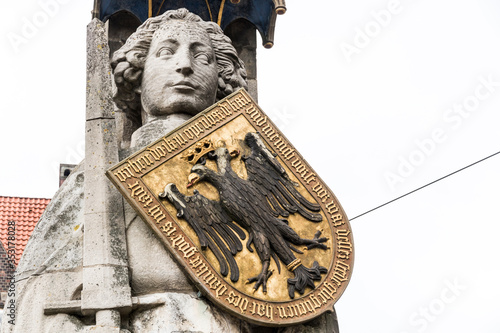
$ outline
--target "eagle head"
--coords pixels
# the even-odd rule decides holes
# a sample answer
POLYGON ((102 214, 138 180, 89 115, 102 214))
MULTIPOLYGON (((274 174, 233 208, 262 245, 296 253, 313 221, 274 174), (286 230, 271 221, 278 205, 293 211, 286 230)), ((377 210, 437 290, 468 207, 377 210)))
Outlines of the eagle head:
POLYGON ((192 186, 196 183, 202 180, 207 176, 208 172, 208 168, 204 165, 200 164, 197 164, 192 167, 190 175, 188 177, 188 182, 187 186, 188 188, 192 186))

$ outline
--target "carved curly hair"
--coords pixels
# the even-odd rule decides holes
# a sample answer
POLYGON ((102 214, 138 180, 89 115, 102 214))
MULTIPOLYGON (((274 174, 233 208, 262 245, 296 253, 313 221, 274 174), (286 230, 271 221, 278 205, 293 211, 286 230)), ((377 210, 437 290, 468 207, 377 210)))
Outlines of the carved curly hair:
POLYGON ((243 62, 239 57, 229 38, 225 35, 220 27, 213 22, 205 22, 198 16, 184 9, 170 10, 159 16, 149 18, 129 37, 124 45, 114 53, 111 62, 117 89, 114 95, 114 101, 132 123, 132 127, 137 128, 142 127, 141 114, 141 102, 140 89, 145 61, 147 56, 154 33, 165 23, 171 20, 183 20, 196 23, 206 30, 211 40, 217 62, 218 78, 217 100, 224 98, 240 87, 247 88, 246 73, 243 62))

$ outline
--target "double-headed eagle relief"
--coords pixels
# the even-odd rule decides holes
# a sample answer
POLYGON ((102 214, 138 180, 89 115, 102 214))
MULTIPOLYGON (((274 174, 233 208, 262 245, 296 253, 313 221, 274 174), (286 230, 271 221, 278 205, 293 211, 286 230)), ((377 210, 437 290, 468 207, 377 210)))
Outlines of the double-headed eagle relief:
POLYGON ((234 258, 242 249, 242 242, 246 237, 242 229, 246 230, 249 236, 245 247, 253 253, 253 245, 262 265, 262 270, 258 275, 247 279, 247 283, 255 282, 253 289, 262 288, 263 292, 267 293, 267 280, 274 273, 269 268, 272 257, 280 274, 281 262, 296 276, 287 280, 289 297, 293 299, 297 290, 302 295, 307 287, 314 288, 315 284, 327 270, 315 261, 311 267, 305 267, 293 253, 304 253, 294 246, 306 245, 306 251, 314 248, 327 249, 325 237, 319 238, 322 231, 318 231, 313 239, 304 239, 283 219, 291 214, 299 214, 312 222, 321 222, 320 206, 307 200, 296 190, 297 184, 293 182, 277 159, 266 147, 259 134, 250 132, 245 135, 244 143, 251 149, 250 156, 241 156, 247 169, 248 179, 242 179, 233 171, 230 161, 240 154, 236 148, 230 152, 227 147, 214 148, 210 141, 202 144, 202 150, 187 158, 197 162, 192 168, 187 187, 203 181, 209 182, 216 188, 220 196, 220 201, 209 200, 196 190, 193 196, 186 196, 179 191, 175 184, 169 183, 159 196, 168 199, 177 209, 177 216, 184 218, 196 232, 202 249, 208 248, 214 253, 220 266, 220 273, 226 277, 230 269, 230 279, 234 282, 238 281, 240 273, 238 265, 234 258), (207 167, 205 158, 215 160, 217 172, 207 167))
POLYGON ((251 98, 245 90, 241 89, 213 105, 170 133, 110 169, 107 174, 130 203, 180 264, 198 289, 213 302, 236 316, 260 325, 279 326, 306 322, 331 309, 345 289, 352 273, 354 251, 351 230, 346 216, 334 195, 292 145, 251 98))

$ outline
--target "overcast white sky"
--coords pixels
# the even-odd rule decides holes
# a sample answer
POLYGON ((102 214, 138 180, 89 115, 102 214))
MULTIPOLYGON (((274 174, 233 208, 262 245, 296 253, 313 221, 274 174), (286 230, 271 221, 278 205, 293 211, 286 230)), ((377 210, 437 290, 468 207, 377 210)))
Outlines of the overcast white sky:
MULTIPOLYGON (((351 218, 500 150, 500 2, 493 0, 400 0, 305 1, 287 0, 288 12, 278 18, 274 49, 258 49, 259 104, 268 113, 334 192, 351 218)), ((356 244, 355 270, 350 285, 336 306, 342 333, 366 333, 467 332, 496 333, 500 332, 500 247, 499 242, 500 154, 466 170, 351 222, 356 244)), ((90 19, 92 0, 26 1, 0 3, 2 86, 2 103, 0 139, 0 195, 51 198, 58 188, 58 163, 78 163, 83 158, 85 98, 85 28, 90 19), (58 3, 46 8, 51 15, 44 14, 42 3, 58 3)))

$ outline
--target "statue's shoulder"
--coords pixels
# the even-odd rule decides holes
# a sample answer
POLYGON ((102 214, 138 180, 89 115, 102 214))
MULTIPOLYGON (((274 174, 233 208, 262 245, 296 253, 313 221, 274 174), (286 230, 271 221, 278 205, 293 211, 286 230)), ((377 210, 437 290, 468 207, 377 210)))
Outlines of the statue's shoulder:
POLYGON ((82 162, 75 168, 56 193, 44 212, 40 220, 37 224, 29 240, 17 269, 17 273, 20 278, 41 270, 51 270, 51 267, 57 265, 57 269, 71 269, 82 265, 82 248, 83 234, 82 229, 84 218, 84 163, 82 162))

